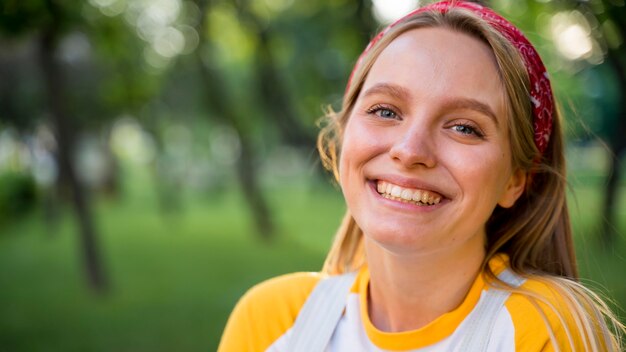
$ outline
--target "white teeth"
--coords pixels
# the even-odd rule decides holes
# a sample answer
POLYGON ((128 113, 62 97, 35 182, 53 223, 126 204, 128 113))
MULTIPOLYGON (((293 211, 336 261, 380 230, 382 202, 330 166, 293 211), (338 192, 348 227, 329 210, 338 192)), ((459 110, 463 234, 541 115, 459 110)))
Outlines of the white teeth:
POLYGON ((438 195, 425 190, 420 190, 405 188, 383 181, 378 181, 377 186, 377 191, 386 198, 393 199, 404 202, 409 202, 420 205, 433 205, 438 204, 441 200, 441 196, 438 195))

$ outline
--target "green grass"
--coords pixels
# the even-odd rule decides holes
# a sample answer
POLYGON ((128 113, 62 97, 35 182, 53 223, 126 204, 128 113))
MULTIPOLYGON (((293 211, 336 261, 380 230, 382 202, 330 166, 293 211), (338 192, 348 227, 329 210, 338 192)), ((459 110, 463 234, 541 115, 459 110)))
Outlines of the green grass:
MULTIPOLYGON (((247 288, 264 279, 287 272, 319 270, 344 208, 339 192, 328 186, 287 185, 268 189, 278 226, 278 238, 270 245, 255 238, 242 200, 237 192, 227 191, 190 196, 183 194, 183 204, 178 211, 166 213, 159 211, 157 199, 145 182, 142 187, 129 190, 127 198, 117 201, 100 201, 97 210, 101 249, 111 286, 107 295, 96 297, 86 289, 76 231, 71 217, 66 213, 54 229, 36 213, 0 231, 0 351, 214 351, 226 320, 236 301, 247 288)), ((626 247, 623 240, 607 252, 602 252, 588 236, 592 235, 599 201, 596 190, 589 187, 576 187, 580 211, 573 216, 579 235, 579 253, 583 274, 601 286, 623 307, 626 302, 626 247)), ((622 216, 620 229, 626 228, 622 216)))
POLYGON ((613 230, 616 234, 616 242, 604 249, 598 241, 605 216, 600 214, 603 179, 599 180, 594 184, 585 179, 579 180, 575 179, 571 181, 573 190, 569 197, 569 205, 574 231, 577 256, 579 268, 582 277, 582 281, 603 295, 610 301, 614 301, 612 307, 620 316, 622 321, 626 323, 626 314, 624 310, 626 303, 626 187, 622 184, 617 206, 618 211, 613 230))
POLYGON ((278 238, 270 245, 255 238, 244 206, 235 192, 220 193, 190 200, 177 212, 163 213, 158 211, 156 198, 145 193, 122 202, 103 202, 97 209, 104 261, 111 281, 110 293, 98 298, 86 289, 76 231, 71 218, 65 215, 55 230, 50 230, 39 215, 35 214, 3 231, 0 237, 0 351, 180 351, 215 350, 226 319, 236 301, 250 286, 264 279, 287 272, 318 270, 342 211, 341 199, 338 193, 326 187, 316 190, 308 190, 302 187, 290 187, 279 196, 270 196, 277 213, 278 238))

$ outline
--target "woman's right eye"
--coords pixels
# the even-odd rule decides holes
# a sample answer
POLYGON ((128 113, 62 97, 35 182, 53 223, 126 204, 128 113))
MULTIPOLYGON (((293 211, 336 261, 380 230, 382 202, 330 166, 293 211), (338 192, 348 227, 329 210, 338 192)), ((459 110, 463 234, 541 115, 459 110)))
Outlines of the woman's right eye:
POLYGON ((397 119, 398 117, 397 113, 392 109, 389 107, 384 106, 380 105, 375 105, 367 110, 368 115, 369 114, 373 114, 383 119, 397 119))

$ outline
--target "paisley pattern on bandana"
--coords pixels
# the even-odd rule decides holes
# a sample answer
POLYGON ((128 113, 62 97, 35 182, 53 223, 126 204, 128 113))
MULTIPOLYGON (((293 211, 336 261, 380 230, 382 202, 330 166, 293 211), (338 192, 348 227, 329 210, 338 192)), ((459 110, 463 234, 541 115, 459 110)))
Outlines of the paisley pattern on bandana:
POLYGON ((492 10, 479 4, 462 1, 446 0, 417 9, 391 24, 373 38, 357 61, 348 81, 346 92, 350 86, 352 78, 367 53, 387 32, 398 24, 415 15, 427 11, 437 11, 443 13, 454 7, 466 9, 478 15, 504 36, 519 52, 525 64, 530 79, 529 96, 533 109, 534 140, 539 152, 543 154, 549 143, 552 127, 554 108, 553 96, 550 81, 545 67, 537 51, 519 29, 492 10))

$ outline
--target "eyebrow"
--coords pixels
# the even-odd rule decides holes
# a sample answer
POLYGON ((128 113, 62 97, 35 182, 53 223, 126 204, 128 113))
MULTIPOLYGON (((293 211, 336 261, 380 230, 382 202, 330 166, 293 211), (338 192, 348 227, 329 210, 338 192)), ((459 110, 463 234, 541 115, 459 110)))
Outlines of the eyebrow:
POLYGON ((476 111, 485 115, 489 117, 494 123, 498 127, 499 123, 495 113, 493 111, 490 106, 479 101, 475 99, 467 98, 458 98, 453 100, 447 104, 447 108, 451 110, 458 109, 467 109, 476 111))
POLYGON ((362 97, 366 97, 377 94, 384 94, 389 95, 396 98, 406 100, 410 97, 410 93, 407 89, 397 85, 385 83, 378 83, 365 91, 362 97))

